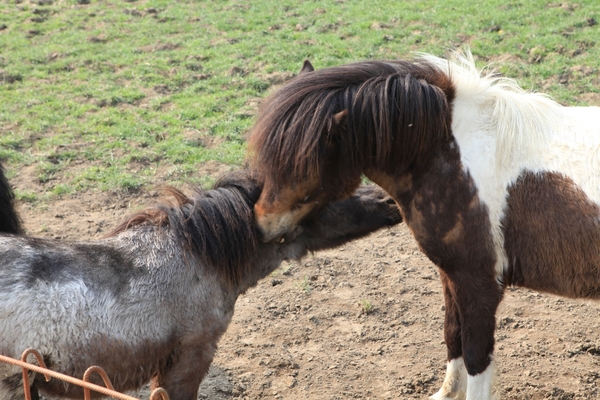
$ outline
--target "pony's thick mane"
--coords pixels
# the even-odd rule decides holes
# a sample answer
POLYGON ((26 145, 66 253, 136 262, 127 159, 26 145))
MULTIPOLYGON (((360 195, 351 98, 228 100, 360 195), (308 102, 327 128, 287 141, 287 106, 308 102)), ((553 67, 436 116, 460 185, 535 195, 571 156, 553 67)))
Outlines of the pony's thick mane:
POLYGON ((515 80, 501 76, 488 67, 478 70, 471 52, 467 50, 454 52, 449 61, 431 55, 421 54, 421 58, 436 66, 450 76, 455 86, 457 99, 471 99, 481 104, 488 104, 493 107, 489 121, 489 130, 497 135, 496 160, 502 164, 509 163, 513 155, 520 151, 526 151, 531 146, 538 146, 546 141, 552 133, 553 129, 564 121, 563 107, 544 94, 528 92, 521 88, 515 80))
POLYGON ((413 165, 428 162, 442 138, 448 138, 450 134, 451 115, 450 104, 454 96, 454 89, 448 75, 438 66, 422 58, 411 61, 366 61, 300 74, 264 101, 260 109, 258 118, 250 137, 250 148, 260 172, 274 174, 279 182, 289 182, 300 177, 313 176, 319 173, 324 150, 331 139, 339 144, 339 160, 341 167, 348 171, 371 167, 385 168, 393 164, 395 168, 407 168, 413 165), (341 133, 334 138, 329 137, 333 115, 347 109, 346 125, 341 133))
POLYGON ((251 266, 250 262, 255 251, 257 240, 254 226, 253 209, 262 189, 258 182, 248 173, 243 171, 225 177, 218 181, 212 190, 204 191, 197 189, 191 198, 174 188, 165 189, 175 198, 175 204, 163 204, 148 208, 130 217, 114 229, 108 236, 113 236, 137 226, 161 226, 168 227, 178 240, 202 262, 224 274, 232 285, 237 285, 251 266))
POLYGON ((327 145, 333 115, 343 110, 348 110, 347 126, 336 140, 340 149, 339 159, 340 167, 350 172, 360 168, 374 167, 384 171, 391 166, 401 169, 416 167, 430 159, 441 139, 449 137, 451 130, 451 107, 454 99, 469 100, 491 106, 488 121, 490 130, 497 135, 496 159, 500 163, 509 162, 513 154, 544 142, 552 133, 554 127, 563 122, 562 107, 543 94, 525 92, 514 80, 478 70, 470 51, 455 53, 449 60, 422 53, 413 60, 360 62, 304 73, 295 78, 264 101, 250 139, 250 149, 261 173, 267 173, 283 184, 292 182, 298 178, 315 177, 323 166, 320 162, 327 145))

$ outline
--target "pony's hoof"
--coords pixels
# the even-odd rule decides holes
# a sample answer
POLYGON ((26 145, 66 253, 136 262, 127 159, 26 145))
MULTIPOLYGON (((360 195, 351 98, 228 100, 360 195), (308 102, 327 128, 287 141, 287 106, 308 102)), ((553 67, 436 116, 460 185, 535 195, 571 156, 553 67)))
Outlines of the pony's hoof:
POLYGON ((445 391, 442 387, 436 394, 435 394, 429 397, 429 400, 465 400, 466 396, 466 393, 462 392, 453 393, 445 391))

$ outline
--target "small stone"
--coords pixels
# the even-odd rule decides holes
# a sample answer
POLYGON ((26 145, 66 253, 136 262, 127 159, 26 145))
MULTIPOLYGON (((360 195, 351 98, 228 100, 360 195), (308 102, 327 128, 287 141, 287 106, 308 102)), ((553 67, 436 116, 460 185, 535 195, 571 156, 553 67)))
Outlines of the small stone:
POLYGON ((228 74, 230 76, 241 75, 241 76, 245 75, 245 71, 243 69, 236 66, 234 66, 229 69, 228 74))

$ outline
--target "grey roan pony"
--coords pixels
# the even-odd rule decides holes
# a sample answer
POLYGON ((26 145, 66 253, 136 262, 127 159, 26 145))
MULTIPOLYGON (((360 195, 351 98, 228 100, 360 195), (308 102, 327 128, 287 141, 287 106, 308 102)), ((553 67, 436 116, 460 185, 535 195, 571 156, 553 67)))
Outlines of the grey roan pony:
MULTIPOLYGON (((297 236, 280 242, 262 243, 256 239, 253 208, 261 192, 261 185, 247 173, 237 173, 224 178, 211 190, 188 197, 176 190, 171 190, 175 203, 146 209, 130 218, 103 239, 85 242, 73 242, 32 238, 16 234, 0 233, 0 353, 17 359, 25 348, 32 347, 39 350, 49 368, 72 376, 81 377, 88 366, 97 365, 105 369, 117 390, 134 390, 151 380, 153 388, 164 387, 173 400, 191 400, 196 398, 199 386, 214 356, 218 341, 231 321, 237 297, 273 271, 286 259, 299 259, 308 252, 336 246, 401 221, 396 204, 377 187, 364 187, 348 199, 331 204, 320 213, 307 219, 297 232, 297 236)), ((20 369, 7 365, 0 365, 0 399, 19 399, 23 397, 20 369)), ((38 374, 33 382, 40 392, 59 397, 82 397, 82 389, 53 379, 48 383, 38 374)))

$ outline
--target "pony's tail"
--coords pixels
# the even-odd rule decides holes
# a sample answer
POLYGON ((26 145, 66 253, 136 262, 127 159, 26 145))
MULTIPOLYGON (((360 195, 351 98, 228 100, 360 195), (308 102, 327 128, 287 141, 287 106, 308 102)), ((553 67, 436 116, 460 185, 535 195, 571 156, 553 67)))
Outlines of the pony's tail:
POLYGON ((14 206, 14 195, 8 181, 5 176, 3 167, 0 163, 0 233, 20 234, 24 234, 24 230, 21 224, 21 221, 14 206))

